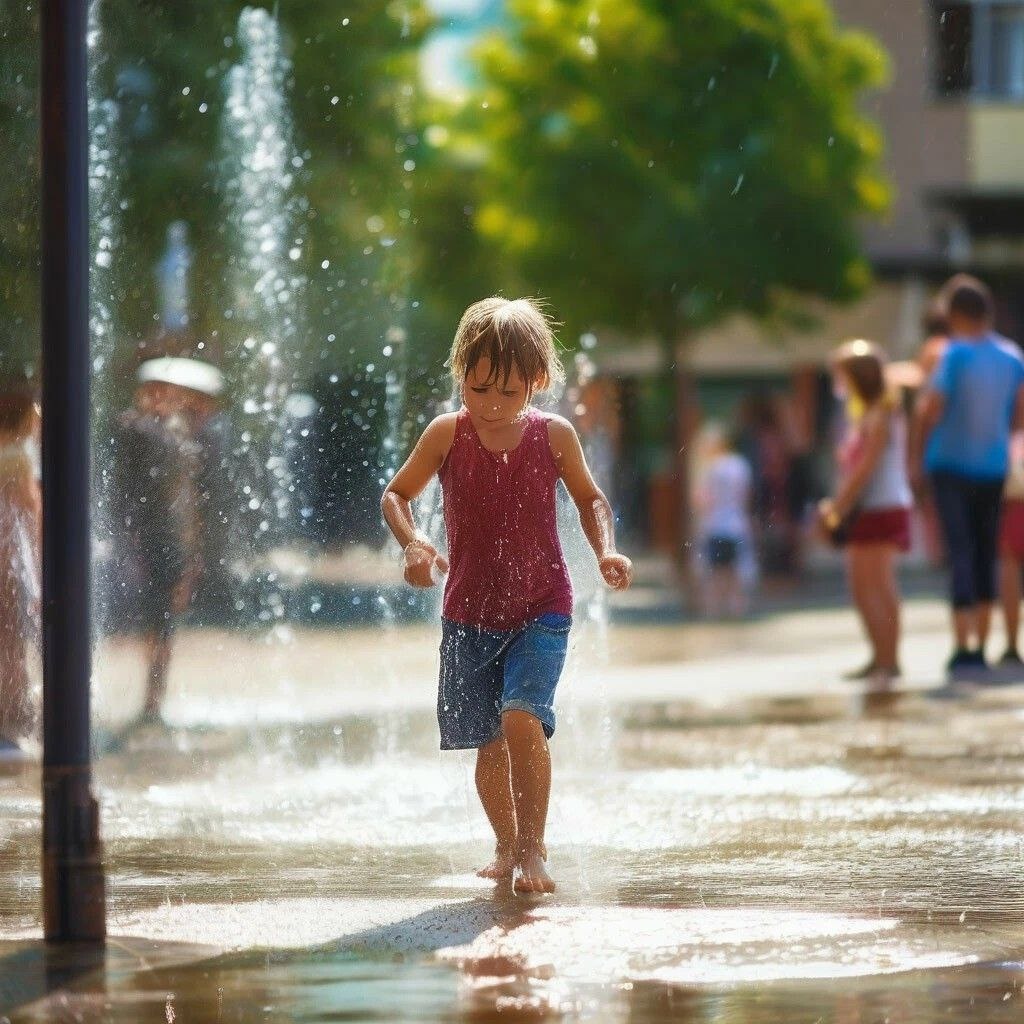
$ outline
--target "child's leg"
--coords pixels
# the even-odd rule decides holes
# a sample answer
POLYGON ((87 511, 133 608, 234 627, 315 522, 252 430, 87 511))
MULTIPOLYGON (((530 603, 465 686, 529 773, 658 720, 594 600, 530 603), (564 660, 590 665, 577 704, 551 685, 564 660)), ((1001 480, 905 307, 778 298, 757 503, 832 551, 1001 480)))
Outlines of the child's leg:
POLYGON ((1003 552, 1000 562, 1000 596, 1004 617, 1008 651, 1016 651, 1018 646, 1021 594, 1021 564, 1010 552, 1003 552))
POLYGON ((159 718, 166 690, 168 672, 171 655, 172 636, 169 630, 147 635, 146 644, 148 662, 147 671, 146 689, 143 718, 159 718))
POLYGON ((534 716, 525 711, 509 710, 503 713, 503 726, 510 768, 511 790, 516 815, 518 856, 516 865, 520 873, 515 884, 518 891, 539 892, 554 892, 554 883, 545 867, 546 851, 544 840, 551 781, 551 761, 546 737, 541 722, 534 716))
POLYGON ((481 877, 498 879, 511 877, 515 868, 517 853, 516 813, 511 790, 509 755, 504 737, 500 738, 478 749, 475 777, 477 791, 496 838, 495 860, 477 873, 481 877))
MULTIPOLYGON (((26 660, 26 646, 18 610, 19 595, 17 582, 7 566, 0 564, 0 737, 12 741, 20 738, 32 725, 28 699, 29 681, 26 660)), ((10 558, 7 550, 0 547, 0 558, 10 558)))

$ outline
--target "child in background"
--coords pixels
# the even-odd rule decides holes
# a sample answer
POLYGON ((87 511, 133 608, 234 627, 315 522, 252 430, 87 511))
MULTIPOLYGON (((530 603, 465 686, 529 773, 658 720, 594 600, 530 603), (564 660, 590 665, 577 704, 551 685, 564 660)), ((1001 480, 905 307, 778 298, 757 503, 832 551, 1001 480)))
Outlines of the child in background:
POLYGON ((695 503, 700 519, 699 557, 706 570, 707 584, 704 609, 711 616, 741 616, 746 613, 748 602, 744 580, 751 575, 744 565, 751 539, 752 473, 748 461, 735 451, 728 436, 719 424, 709 424, 702 433, 700 444, 704 462, 698 484, 695 503))
POLYGON ((463 403, 459 412, 440 415, 428 425, 410 457, 389 484, 381 501, 384 518, 404 552, 405 578, 412 586, 431 587, 445 572, 438 710, 442 749, 477 749, 476 784, 481 803, 496 836, 496 858, 478 874, 493 879, 510 879, 520 892, 551 892, 555 886, 546 868, 545 830, 552 771, 547 741, 556 727, 553 700, 566 655, 573 605, 572 588, 556 528, 555 491, 561 479, 576 505, 605 582, 614 589, 626 589, 633 578, 630 560, 615 550, 612 509, 590 474, 574 427, 561 417, 539 413, 530 402, 562 375, 550 323, 534 302, 494 297, 474 304, 462 316, 448 361, 463 403), (440 477, 450 564, 416 526, 410 505, 436 473, 440 477))
POLYGON ((999 588, 1008 646, 999 661, 1003 665, 1021 667, 1022 663, 1018 643, 1022 589, 1022 573, 1024 569, 1024 434, 1015 433, 1011 440, 1008 473, 1003 493, 1003 509, 999 542, 1000 572, 999 588))
POLYGON ((17 756, 20 751, 19 742, 32 727, 32 710, 28 701, 29 681, 27 662, 27 642, 38 633, 41 542, 41 494, 32 451, 33 432, 38 418, 33 392, 26 384, 0 391, 0 758, 17 756))
POLYGON ((846 679, 867 681, 873 688, 887 689, 899 675, 900 597, 895 570, 897 554, 909 550, 911 493, 907 476, 906 424, 899 402, 886 380, 884 355, 876 345, 859 339, 839 347, 832 362, 837 394, 847 399, 851 422, 849 433, 839 452, 839 480, 835 495, 819 504, 822 527, 837 542, 845 545, 850 590, 871 646, 871 660, 861 669, 847 673, 846 679))

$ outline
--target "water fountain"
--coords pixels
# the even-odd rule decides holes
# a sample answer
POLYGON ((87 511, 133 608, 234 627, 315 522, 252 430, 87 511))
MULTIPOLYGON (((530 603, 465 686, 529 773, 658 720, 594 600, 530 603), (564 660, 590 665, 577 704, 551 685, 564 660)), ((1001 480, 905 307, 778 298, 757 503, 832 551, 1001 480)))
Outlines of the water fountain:
MULTIPOLYGON (((118 348, 117 288, 122 269, 119 261, 124 203, 121 186, 123 153, 119 130, 119 109, 116 102, 103 94, 102 76, 105 70, 106 52, 103 43, 101 0, 91 0, 88 12, 88 35, 89 199, 91 230, 90 305, 91 385, 94 408, 99 410, 93 418, 94 471, 92 484, 94 496, 92 521, 94 617, 101 633, 110 616, 111 603, 115 592, 114 542, 116 525, 112 522, 113 468, 109 460, 109 415, 113 402, 112 370, 116 367, 118 348)), ((103 670, 103 646, 97 645, 94 654, 94 676, 99 679, 103 670)))
MULTIPOLYGON (((236 32, 243 59, 229 70, 223 126, 224 150, 223 173, 225 189, 231 199, 231 227, 238 251, 231 262, 234 279, 234 304, 229 313, 237 339, 235 349, 227 354, 236 375, 236 391, 243 419, 236 456, 250 462, 249 479, 243 487, 256 528, 265 544, 274 540, 293 513, 291 474, 282 453, 285 446, 286 399, 293 386, 293 352, 302 332, 301 315, 306 278, 301 269, 304 240, 297 228, 300 200, 295 189, 295 176, 304 161, 295 149, 285 87, 290 65, 283 51, 279 24, 266 9, 253 7, 241 11, 236 32)), ((283 616, 283 602, 271 593, 266 599, 275 619, 283 616)))

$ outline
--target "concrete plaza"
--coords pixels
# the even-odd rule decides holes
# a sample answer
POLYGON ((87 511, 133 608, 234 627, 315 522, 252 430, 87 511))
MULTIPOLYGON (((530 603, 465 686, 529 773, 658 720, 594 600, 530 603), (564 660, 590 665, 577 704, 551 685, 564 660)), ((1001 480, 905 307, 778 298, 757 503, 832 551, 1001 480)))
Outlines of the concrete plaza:
POLYGON ((472 874, 488 852, 488 830, 472 793, 471 756, 438 754, 433 720, 435 636, 432 626, 336 631, 279 630, 253 635, 200 631, 181 635, 166 708, 169 727, 116 736, 142 699, 138 652, 128 640, 106 644, 98 656, 96 788, 103 806, 111 942, 102 964, 46 955, 39 940, 39 775, 32 767, 0 777, 0 1015, 12 1021, 401 1020, 550 1020, 750 1022, 1017 1021, 1020 1015, 1024 928, 1020 825, 1024 804, 1024 686, 937 691, 948 642, 942 603, 918 598, 906 606, 905 683, 894 695, 868 696, 838 676, 864 659, 856 622, 847 609, 790 611, 743 624, 612 626, 581 617, 561 697, 549 841, 558 894, 538 901, 491 889, 472 874))

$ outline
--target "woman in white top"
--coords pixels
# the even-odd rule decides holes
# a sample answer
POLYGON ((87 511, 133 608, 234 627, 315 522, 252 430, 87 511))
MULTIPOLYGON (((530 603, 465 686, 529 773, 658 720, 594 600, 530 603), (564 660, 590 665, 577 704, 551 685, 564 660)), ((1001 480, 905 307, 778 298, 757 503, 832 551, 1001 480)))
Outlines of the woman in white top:
POLYGON ((747 460, 734 451, 725 432, 716 424, 710 424, 703 432, 700 447, 703 456, 696 496, 696 505, 700 518, 698 557, 706 575, 705 609, 707 614, 741 616, 747 611, 747 587, 755 576, 750 544, 751 536, 750 506, 752 493, 752 472, 747 460))
POLYGON ((0 758, 18 752, 18 740, 25 736, 32 724, 32 712, 28 698, 27 639, 35 635, 39 608, 41 495, 31 448, 34 428, 38 415, 31 390, 26 386, 20 385, 0 392, 0 758))
POLYGON ((839 485, 833 498, 824 500, 819 508, 823 526, 835 542, 845 545, 850 587, 872 649, 872 659, 864 669, 848 674, 849 679, 865 679, 883 689, 899 676, 900 597, 895 572, 896 555, 909 549, 911 494, 907 473, 906 422, 896 394, 887 386, 884 355, 873 343, 859 340, 842 345, 832 358, 837 390, 846 396, 850 428, 839 452, 839 485))

